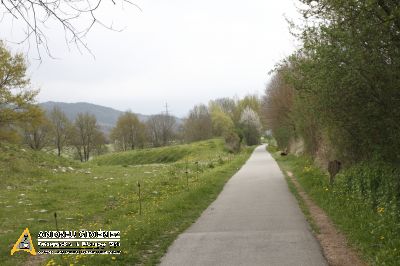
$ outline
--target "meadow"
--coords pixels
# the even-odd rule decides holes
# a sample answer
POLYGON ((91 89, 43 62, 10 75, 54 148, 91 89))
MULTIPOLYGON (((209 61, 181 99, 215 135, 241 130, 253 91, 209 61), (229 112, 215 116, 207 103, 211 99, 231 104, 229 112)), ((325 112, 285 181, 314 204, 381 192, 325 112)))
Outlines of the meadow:
POLYGON ((43 152, 37 152, 10 144, 0 144, 0 207, 1 211, 0 216, 0 260, 2 265, 21 265, 25 263, 32 265, 153 265, 157 263, 174 239, 197 219, 201 213, 217 196, 226 182, 241 166, 251 154, 252 147, 244 148, 237 154, 231 154, 225 149, 223 140, 215 139, 194 143, 160 148, 114 153, 99 156, 86 163, 80 163, 43 152), (32 256, 25 252, 18 252, 10 257, 10 250, 24 229, 28 227, 35 243, 39 230, 56 230, 54 215, 56 211, 59 230, 121 230, 121 255, 72 255, 32 256), (140 214, 139 205, 138 184, 140 184, 141 192, 142 209, 140 214))

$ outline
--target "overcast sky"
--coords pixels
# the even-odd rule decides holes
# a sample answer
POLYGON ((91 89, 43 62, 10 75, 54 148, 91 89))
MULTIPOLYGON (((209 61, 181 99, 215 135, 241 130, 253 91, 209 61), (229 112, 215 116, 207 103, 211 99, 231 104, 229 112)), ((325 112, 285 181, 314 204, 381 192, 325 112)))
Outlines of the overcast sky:
MULTIPOLYGON (((153 114, 162 111, 167 101, 172 114, 184 117, 192 106, 199 103, 206 103, 211 99, 222 97, 243 96, 249 93, 257 93, 262 96, 266 84, 269 80, 268 73, 278 61, 291 53, 295 48, 294 38, 290 35, 285 17, 293 19, 298 18, 295 0, 268 1, 264 0, 238 1, 234 0, 167 0, 134 1, 142 8, 142 12, 133 7, 126 6, 123 10, 106 7, 99 11, 99 16, 103 17, 106 23, 112 23, 117 28, 124 28, 123 32, 115 32, 96 26, 89 34, 86 41, 95 57, 86 52, 81 53, 72 45, 69 50, 61 34, 55 30, 50 32, 48 37, 51 53, 59 59, 52 59, 44 55, 40 65, 34 60, 35 52, 31 50, 28 56, 30 63, 29 73, 34 87, 40 87, 39 101, 89 102, 115 108, 123 111, 129 109, 135 112, 146 114, 153 114)), ((12 38, 15 34, 11 29, 5 32, 3 23, 1 38, 12 38)), ((15 45, 8 44, 13 50, 15 45)))

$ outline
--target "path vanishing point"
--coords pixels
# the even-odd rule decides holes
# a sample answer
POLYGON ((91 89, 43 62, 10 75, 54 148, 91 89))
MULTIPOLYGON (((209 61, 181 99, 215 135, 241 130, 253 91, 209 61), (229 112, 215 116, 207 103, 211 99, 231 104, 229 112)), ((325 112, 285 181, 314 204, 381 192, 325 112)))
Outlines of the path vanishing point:
POLYGON ((307 266, 316 265, 327 265, 319 244, 312 234, 311 230, 294 197, 289 190, 285 179, 276 162, 265 149, 265 145, 257 147, 249 159, 242 167, 226 184, 223 190, 215 201, 206 209, 198 220, 175 240, 161 261, 161 265, 183 265, 187 266, 200 265, 301 265, 307 266))

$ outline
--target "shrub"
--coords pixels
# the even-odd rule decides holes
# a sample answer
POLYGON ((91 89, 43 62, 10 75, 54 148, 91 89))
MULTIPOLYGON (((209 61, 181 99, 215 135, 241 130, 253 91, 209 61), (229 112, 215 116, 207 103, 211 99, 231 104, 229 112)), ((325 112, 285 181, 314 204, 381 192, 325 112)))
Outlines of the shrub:
POLYGON ((228 151, 232 153, 236 153, 240 151, 240 137, 234 132, 229 132, 224 136, 225 144, 226 147, 228 151))
POLYGON ((378 206, 385 206, 389 208, 395 208, 399 214, 400 212, 400 169, 390 164, 379 161, 369 161, 360 163, 347 169, 342 173, 338 175, 336 186, 339 190, 348 194, 352 194, 360 199, 369 203, 374 210, 376 210, 378 206))

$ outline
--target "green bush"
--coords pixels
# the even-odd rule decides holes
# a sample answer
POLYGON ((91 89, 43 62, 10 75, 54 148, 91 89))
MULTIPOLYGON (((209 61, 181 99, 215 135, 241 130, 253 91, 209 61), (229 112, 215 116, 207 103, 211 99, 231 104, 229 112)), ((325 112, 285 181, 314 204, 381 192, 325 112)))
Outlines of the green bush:
POLYGON ((231 153, 238 153, 240 150, 241 141, 239 136, 235 132, 231 131, 224 135, 225 145, 226 149, 231 153))
POLYGON ((293 128, 290 127, 285 125, 280 126, 282 127, 277 127, 277 128, 273 130, 273 134, 275 139, 276 139, 277 144, 280 149, 285 150, 287 149, 289 145, 290 139, 294 137, 295 133, 294 134, 293 128))
POLYGON ((337 189, 345 193, 350 194, 360 199, 369 203, 371 207, 375 210, 379 207, 385 206, 387 208, 396 209, 398 214, 400 211, 400 170, 397 168, 387 163, 377 161, 363 162, 347 169, 337 177, 336 184, 337 189))

